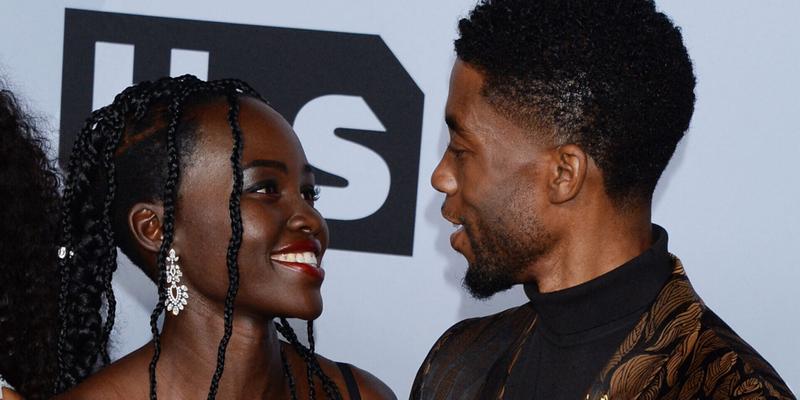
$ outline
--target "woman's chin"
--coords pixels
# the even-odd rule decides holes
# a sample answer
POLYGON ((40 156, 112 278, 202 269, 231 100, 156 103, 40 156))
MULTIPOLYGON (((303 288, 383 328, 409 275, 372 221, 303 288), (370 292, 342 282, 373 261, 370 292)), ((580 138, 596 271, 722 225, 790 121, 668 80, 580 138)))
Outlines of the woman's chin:
POLYGON ((299 319, 309 321, 317 319, 323 313, 323 304, 321 298, 312 299, 298 307, 294 307, 281 315, 287 318, 299 319))
POLYGON ((321 301, 316 307, 311 307, 303 312, 302 315, 298 315, 297 318, 302 319, 307 321, 311 321, 316 319, 321 316, 323 309, 321 301))

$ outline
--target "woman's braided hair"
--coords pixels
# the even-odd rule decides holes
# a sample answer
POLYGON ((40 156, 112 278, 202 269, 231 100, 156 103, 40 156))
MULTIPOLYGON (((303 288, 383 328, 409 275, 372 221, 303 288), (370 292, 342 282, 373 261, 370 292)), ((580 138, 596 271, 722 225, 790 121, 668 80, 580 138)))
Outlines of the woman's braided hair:
MULTIPOLYGON (((59 371, 56 393, 63 391, 87 377, 99 363, 109 363, 108 343, 114 320, 116 303, 111 284, 112 276, 117 267, 116 256, 117 245, 139 268, 146 269, 127 230, 126 214, 135 203, 145 201, 162 201, 164 210, 163 239, 158 255, 156 282, 161 289, 166 285, 166 258, 173 241, 176 206, 181 170, 193 153, 197 131, 196 122, 184 117, 192 107, 219 98, 226 98, 229 108, 228 117, 233 139, 232 155, 233 187, 229 201, 229 208, 232 232, 226 256, 229 282, 224 308, 224 334, 219 345, 215 371, 209 388, 208 399, 215 399, 224 369, 226 349, 232 333, 234 304, 239 284, 238 254, 242 237, 240 202, 242 190, 242 133, 239 123, 239 97, 246 96, 266 102, 255 90, 241 80, 229 79, 204 82, 189 74, 176 78, 164 78, 131 86, 115 97, 113 103, 92 113, 77 137, 69 163, 63 198, 61 244, 64 248, 59 261, 60 279, 59 314, 61 318, 57 354, 59 371), (104 299, 107 312, 103 319, 104 299)), ((309 324, 310 348, 305 347, 285 320, 275 325, 306 362, 310 398, 315 398, 313 376, 319 377, 328 398, 341 399, 335 383, 322 371, 313 349, 313 325, 309 324)), ((159 300, 151 315, 150 323, 155 348, 149 368, 151 400, 157 397, 156 366, 161 353, 160 335, 157 322, 165 308, 166 290, 159 290, 159 300)), ((296 386, 284 354, 283 361, 293 398, 296 398, 296 386)))

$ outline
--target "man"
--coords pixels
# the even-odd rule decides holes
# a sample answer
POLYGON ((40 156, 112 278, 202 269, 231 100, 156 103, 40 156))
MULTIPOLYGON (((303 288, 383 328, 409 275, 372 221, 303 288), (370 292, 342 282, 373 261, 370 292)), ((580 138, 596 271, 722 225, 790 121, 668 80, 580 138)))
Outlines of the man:
POLYGON ((795 398, 771 366, 704 305, 690 285, 679 260, 667 252, 667 232, 651 223, 651 198, 657 182, 687 128, 693 112, 695 77, 678 28, 648 0, 483 0, 460 25, 446 113, 451 142, 432 176, 432 185, 446 196, 442 209, 444 218, 460 227, 451 237, 451 245, 469 261, 464 286, 479 299, 522 283, 531 303, 490 316, 462 321, 448 330, 435 344, 418 372, 411 395, 413 399, 626 399, 795 398))

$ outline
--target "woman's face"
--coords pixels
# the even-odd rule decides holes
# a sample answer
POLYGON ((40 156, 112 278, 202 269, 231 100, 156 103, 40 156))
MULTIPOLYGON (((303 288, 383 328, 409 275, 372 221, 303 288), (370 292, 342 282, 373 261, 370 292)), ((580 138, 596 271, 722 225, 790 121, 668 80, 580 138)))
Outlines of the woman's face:
MULTIPOLYGON (((236 300, 237 315, 250 314, 257 317, 285 316, 306 319, 316 318, 322 311, 320 288, 324 275, 320 262, 328 243, 328 230, 324 220, 314 207, 315 181, 301 145, 291 127, 280 115, 265 104, 252 98, 240 98, 239 122, 242 131, 243 151, 241 162, 243 173, 243 191, 241 196, 242 240, 238 255, 239 273, 239 288, 236 300)), ((181 174, 174 243, 184 277, 182 283, 189 287, 189 302, 186 308, 211 306, 222 308, 228 286, 226 260, 231 231, 229 200, 232 188, 232 167, 230 159, 233 146, 231 128, 227 120, 229 107, 224 98, 196 108, 190 114, 198 121, 197 144, 181 174)))

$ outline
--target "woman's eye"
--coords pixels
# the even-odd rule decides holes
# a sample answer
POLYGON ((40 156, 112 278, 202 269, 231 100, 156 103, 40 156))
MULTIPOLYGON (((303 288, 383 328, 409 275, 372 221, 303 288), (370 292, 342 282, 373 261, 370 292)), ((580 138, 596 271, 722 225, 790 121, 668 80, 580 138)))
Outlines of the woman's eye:
POLYGON ((266 194, 271 195, 278 194, 279 192, 277 184, 274 182, 263 182, 253 186, 248 192, 255 193, 266 194))
POLYGON ((302 191, 303 196, 305 200, 310 202, 313 203, 319 200, 320 194, 320 188, 316 186, 312 187, 304 188, 302 191))

